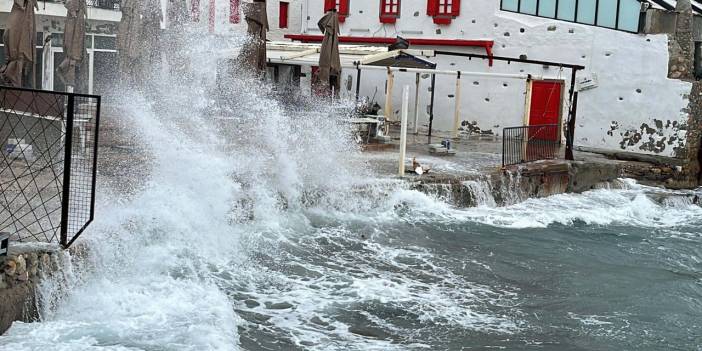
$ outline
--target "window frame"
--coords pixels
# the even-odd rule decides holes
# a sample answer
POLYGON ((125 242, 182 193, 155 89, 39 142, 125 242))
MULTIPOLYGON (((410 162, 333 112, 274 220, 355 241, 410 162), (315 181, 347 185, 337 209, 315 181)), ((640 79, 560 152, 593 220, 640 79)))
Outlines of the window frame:
POLYGON ((559 2, 568 0, 555 0, 555 8, 553 16, 540 15, 539 13, 541 9, 539 5, 539 0, 536 0, 536 13, 534 14, 522 12, 522 3, 529 0, 512 0, 517 2, 517 10, 505 9, 505 0, 500 0, 500 10, 502 11, 537 17, 550 19, 583 25, 592 26, 631 33, 637 34, 641 32, 642 15, 640 10, 637 22, 637 29, 633 31, 628 29, 620 28, 620 21, 622 6, 622 0, 616 0, 616 5, 615 22, 614 27, 598 24, 600 9, 599 3, 608 0, 595 0, 594 19, 594 23, 578 22, 578 12, 579 8, 578 0, 575 1, 573 20, 561 18, 559 18, 559 2))
POLYGON ((454 14, 454 0, 438 0, 437 3, 437 8, 436 12, 437 16, 453 16, 454 14))

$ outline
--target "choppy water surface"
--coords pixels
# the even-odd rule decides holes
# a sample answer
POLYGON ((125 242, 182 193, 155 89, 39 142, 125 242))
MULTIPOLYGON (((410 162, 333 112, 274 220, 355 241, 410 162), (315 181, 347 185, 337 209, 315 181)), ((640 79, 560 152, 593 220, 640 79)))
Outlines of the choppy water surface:
POLYGON ((702 209, 691 201, 695 193, 658 190, 623 180, 621 188, 532 200, 507 207, 452 208, 440 200, 408 189, 398 181, 381 179, 363 163, 338 116, 282 106, 268 88, 256 82, 234 79, 225 85, 231 99, 224 107, 212 108, 210 95, 192 79, 184 88, 167 82, 149 92, 154 100, 125 95, 120 117, 138 142, 132 153, 102 162, 120 171, 102 175, 97 220, 83 238, 88 254, 66 262, 64 275, 44 283, 40 296, 46 302, 41 323, 15 324, 0 340, 0 350, 455 350, 467 349, 600 350, 702 350, 702 209))

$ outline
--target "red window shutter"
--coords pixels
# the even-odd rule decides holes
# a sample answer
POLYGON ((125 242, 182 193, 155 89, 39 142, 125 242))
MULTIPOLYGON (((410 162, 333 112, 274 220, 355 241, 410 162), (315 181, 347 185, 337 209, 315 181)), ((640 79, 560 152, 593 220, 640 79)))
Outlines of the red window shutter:
POLYGON ((345 19, 349 14, 349 0, 339 0, 339 6, 338 10, 339 16, 339 21, 343 23, 345 19))
POLYGON ((282 2, 282 0, 279 4, 279 28, 287 28, 288 26, 288 19, 289 3, 287 2, 282 2))
POLYGON ((324 0, 324 11, 325 13, 336 8, 336 0, 324 0))
POLYGON ((229 22, 235 24, 240 23, 240 0, 230 0, 230 11, 229 22))
POLYGON ((198 22, 200 19, 200 1, 198 0, 192 0, 191 7, 191 12, 192 18, 194 22, 198 22))
POLYGON ((453 0, 452 10, 452 14, 455 18, 456 17, 460 15, 460 10, 461 0, 453 0))
POLYGON ((427 15, 432 16, 436 16, 438 13, 438 0, 427 0, 427 15))

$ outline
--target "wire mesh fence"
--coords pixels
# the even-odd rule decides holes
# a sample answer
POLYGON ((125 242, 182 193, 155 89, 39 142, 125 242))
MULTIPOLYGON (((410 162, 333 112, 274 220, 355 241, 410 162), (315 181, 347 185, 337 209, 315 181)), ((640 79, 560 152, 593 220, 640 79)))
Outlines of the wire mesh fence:
POLYGON ((0 140, 3 144, 0 160, 0 232, 10 232, 12 240, 23 241, 57 242, 68 248, 94 219, 94 208, 98 133, 101 97, 88 95, 5 87, 0 87, 0 140))
POLYGON ((561 139, 559 131, 559 125, 554 124, 550 125, 538 125, 503 128, 503 166, 513 165, 541 160, 558 158, 561 145, 561 139))

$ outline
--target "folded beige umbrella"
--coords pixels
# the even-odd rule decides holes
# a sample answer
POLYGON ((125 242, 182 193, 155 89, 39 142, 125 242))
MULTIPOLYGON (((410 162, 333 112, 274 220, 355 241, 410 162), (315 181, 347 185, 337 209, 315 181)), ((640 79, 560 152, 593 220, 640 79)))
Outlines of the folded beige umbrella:
POLYGON ((318 23, 319 29, 325 34, 321 45, 319 61, 318 82, 321 90, 331 92, 333 88, 334 94, 338 94, 340 87, 341 64, 339 52, 339 24, 338 15, 335 10, 330 10, 322 17, 318 23))
POLYGON ((63 43, 64 60, 60 64, 58 68, 58 76, 66 86, 68 91, 72 91, 76 86, 77 71, 85 57, 85 36, 86 4, 85 0, 66 0, 65 6, 67 10, 67 16, 65 24, 63 43))
POLYGON ((264 72, 267 66, 266 51, 266 33, 269 28, 268 24, 266 6, 265 0, 255 0, 251 3, 244 4, 243 8, 244 14, 248 27, 248 32, 250 39, 242 49, 240 59, 243 63, 251 67, 257 72, 264 72))

